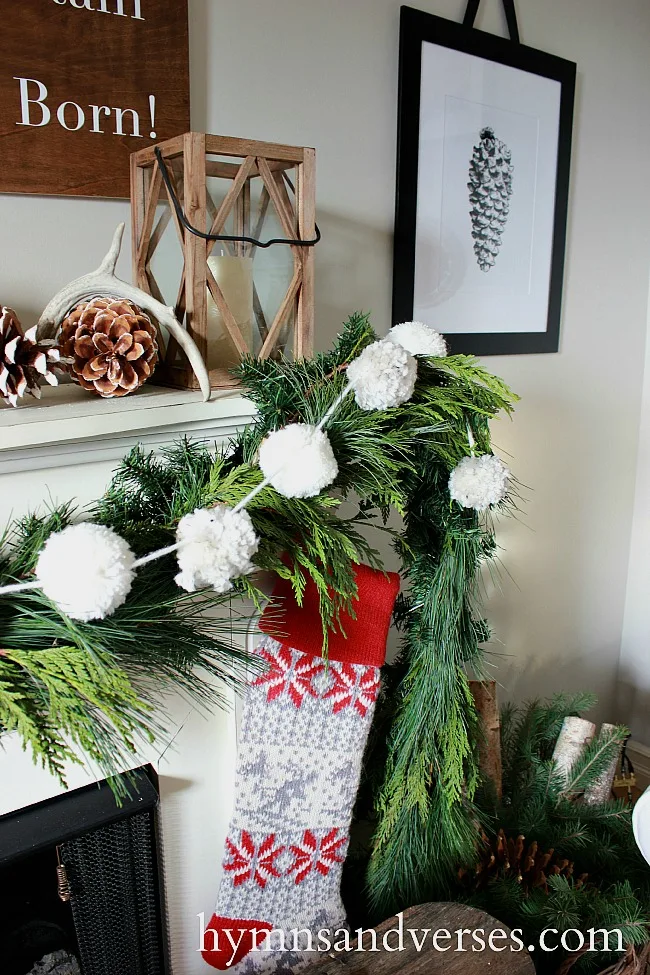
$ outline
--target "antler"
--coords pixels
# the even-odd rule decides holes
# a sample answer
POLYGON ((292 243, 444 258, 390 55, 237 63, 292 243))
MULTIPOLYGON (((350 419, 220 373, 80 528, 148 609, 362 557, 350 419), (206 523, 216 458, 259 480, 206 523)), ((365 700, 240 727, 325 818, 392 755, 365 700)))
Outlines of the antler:
POLYGON ((127 299, 151 314, 160 325, 164 325, 186 354, 199 383, 205 401, 210 399, 210 382, 208 372, 199 350, 191 337, 178 321, 172 308, 166 306, 142 290, 115 276, 115 267, 120 251, 125 224, 121 223, 116 229, 110 249, 97 269, 69 283, 54 296, 44 310, 37 324, 37 336, 44 338, 55 338, 62 321, 73 307, 85 299, 100 296, 108 296, 127 299))

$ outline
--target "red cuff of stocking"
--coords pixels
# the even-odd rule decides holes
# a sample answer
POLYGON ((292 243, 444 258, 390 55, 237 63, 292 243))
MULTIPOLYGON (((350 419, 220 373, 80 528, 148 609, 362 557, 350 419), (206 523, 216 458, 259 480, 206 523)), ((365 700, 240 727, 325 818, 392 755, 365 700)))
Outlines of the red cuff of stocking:
MULTIPOLYGON (((400 586, 399 576, 395 573, 385 574, 360 563, 355 569, 359 598, 353 603, 354 619, 349 613, 341 612, 341 624, 345 636, 337 630, 329 633, 328 657, 333 660, 381 667, 385 659, 387 638, 394 605, 400 586)), ((279 580, 274 590, 272 601, 262 615, 259 626, 262 632, 270 635, 284 645, 314 656, 322 656, 322 633, 318 592, 310 577, 300 607, 296 602, 291 583, 285 580, 279 580)))

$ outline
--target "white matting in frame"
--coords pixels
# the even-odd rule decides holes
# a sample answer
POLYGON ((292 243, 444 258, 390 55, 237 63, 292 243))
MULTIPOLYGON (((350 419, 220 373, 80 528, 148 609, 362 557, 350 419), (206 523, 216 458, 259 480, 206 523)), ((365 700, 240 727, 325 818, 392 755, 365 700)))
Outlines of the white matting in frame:
POLYGON ((561 85, 558 81, 449 48, 423 42, 422 53, 414 298, 413 318, 429 322, 444 333, 545 332, 547 323, 554 221, 561 85), (493 265, 481 268, 474 245, 468 183, 470 164, 482 130, 489 127, 511 153, 511 192, 509 208, 493 265))

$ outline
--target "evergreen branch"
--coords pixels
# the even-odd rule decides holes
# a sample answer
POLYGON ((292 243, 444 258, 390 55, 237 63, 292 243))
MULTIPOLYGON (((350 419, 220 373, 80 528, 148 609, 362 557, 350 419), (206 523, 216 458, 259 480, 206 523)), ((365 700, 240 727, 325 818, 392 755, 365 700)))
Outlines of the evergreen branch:
MULTIPOLYGON (((588 943, 590 930, 618 932, 627 951, 650 944, 650 876, 632 833, 632 808, 621 799, 594 805, 583 803, 580 798, 610 765, 627 733, 623 727, 599 735, 571 771, 568 783, 557 771, 551 757, 564 716, 590 708, 595 701, 589 696, 571 697, 559 695, 548 702, 534 701, 520 707, 508 706, 502 713, 503 796, 499 802, 482 790, 477 795, 478 813, 491 844, 501 829, 507 838, 525 835, 527 848, 549 852, 550 862, 543 882, 534 871, 530 880, 526 875, 525 862, 519 869, 497 875, 484 889, 477 890, 470 900, 511 927, 520 927, 524 943, 534 943, 543 929, 552 927, 561 932, 572 928, 583 933, 588 943), (548 872, 562 867, 566 874, 548 872)), ((535 960, 540 973, 599 968, 620 955, 607 954, 604 939, 596 951, 568 954, 560 949, 535 960)), ((456 897, 468 895, 466 890, 456 890, 456 897)))
POLYGON ((572 798, 586 791, 590 785, 607 772, 620 752, 621 748, 629 736, 629 730, 623 726, 618 726, 610 730, 604 730, 587 746, 571 769, 560 794, 560 798, 572 798))

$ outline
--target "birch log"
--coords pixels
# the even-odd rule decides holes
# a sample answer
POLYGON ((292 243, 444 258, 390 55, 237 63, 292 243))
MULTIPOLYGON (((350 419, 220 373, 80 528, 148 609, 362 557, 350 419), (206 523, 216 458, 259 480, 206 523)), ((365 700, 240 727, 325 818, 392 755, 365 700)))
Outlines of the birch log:
POLYGON ((558 770, 566 781, 572 769, 586 747, 595 737, 596 725, 588 720, 577 717, 565 717, 552 757, 558 770))

